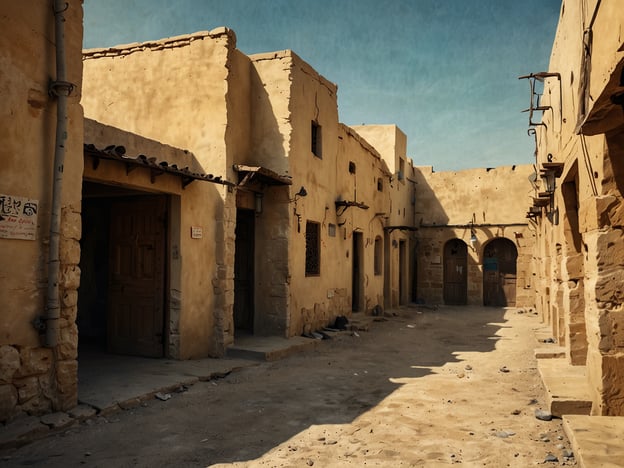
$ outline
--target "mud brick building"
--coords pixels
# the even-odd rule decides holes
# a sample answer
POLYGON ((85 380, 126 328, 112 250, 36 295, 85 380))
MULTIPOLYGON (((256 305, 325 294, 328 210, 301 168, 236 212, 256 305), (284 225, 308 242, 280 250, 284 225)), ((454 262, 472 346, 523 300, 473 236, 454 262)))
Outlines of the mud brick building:
POLYGON ((563 2, 549 70, 527 75, 534 94, 530 108, 530 133, 536 140, 536 159, 514 166, 439 173, 407 156, 407 136, 395 125, 346 126, 339 121, 336 86, 291 50, 248 56, 237 49, 235 32, 224 28, 138 44, 82 51, 82 3, 72 0, 52 10, 47 2, 8 5, 0 18, 1 161, 0 196, 0 277, 2 281, 0 332, 0 421, 70 409, 76 404, 80 390, 77 375, 82 350, 181 359, 220 357, 242 335, 294 337, 331 324, 337 315, 368 314, 412 303, 535 307, 566 356, 563 368, 585 368, 590 412, 595 415, 621 415, 624 374, 621 306, 622 236, 621 232, 624 68, 623 19, 617 0, 563 2))

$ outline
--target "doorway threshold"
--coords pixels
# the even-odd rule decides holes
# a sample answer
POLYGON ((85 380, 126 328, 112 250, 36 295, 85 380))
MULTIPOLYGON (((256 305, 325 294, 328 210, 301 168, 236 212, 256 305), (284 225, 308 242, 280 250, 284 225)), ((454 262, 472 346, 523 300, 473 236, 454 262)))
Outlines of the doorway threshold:
POLYGON ((236 335, 234 339, 234 344, 227 349, 226 356, 230 358, 246 359, 250 359, 258 361, 273 361, 278 360, 299 352, 313 350, 315 349, 321 340, 314 339, 298 336, 287 338, 279 336, 260 336, 245 334, 241 334, 240 336, 236 335))
POLYGON ((210 358, 194 360, 177 360, 161 358, 149 358, 111 354, 101 351, 89 350, 85 352, 79 351, 78 362, 78 403, 93 407, 100 415, 137 406, 148 399, 152 399, 160 393, 164 394, 177 391, 201 381, 207 381, 223 377, 236 370, 258 364, 254 361, 242 359, 224 358, 210 358))

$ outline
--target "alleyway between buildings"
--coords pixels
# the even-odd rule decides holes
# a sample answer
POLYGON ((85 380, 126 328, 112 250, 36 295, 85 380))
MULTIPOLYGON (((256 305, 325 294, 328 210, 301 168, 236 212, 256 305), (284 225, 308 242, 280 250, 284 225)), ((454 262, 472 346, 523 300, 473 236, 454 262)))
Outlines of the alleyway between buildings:
POLYGON ((306 351, 278 361, 251 363, 223 378, 197 383, 163 401, 156 398, 134 408, 91 418, 62 432, 1 455, 1 464, 8 466, 220 466, 314 467, 366 466, 406 466, 433 467, 460 464, 467 466, 511 467, 575 465, 574 458, 565 458, 569 445, 559 419, 544 421, 535 418, 536 409, 547 409, 545 393, 538 375, 533 349, 538 346, 534 331, 543 327, 536 315, 522 309, 442 306, 436 310, 415 307, 403 308, 361 330, 332 333, 332 339, 321 341, 314 351, 306 351), (546 461, 550 454, 557 462, 546 461))

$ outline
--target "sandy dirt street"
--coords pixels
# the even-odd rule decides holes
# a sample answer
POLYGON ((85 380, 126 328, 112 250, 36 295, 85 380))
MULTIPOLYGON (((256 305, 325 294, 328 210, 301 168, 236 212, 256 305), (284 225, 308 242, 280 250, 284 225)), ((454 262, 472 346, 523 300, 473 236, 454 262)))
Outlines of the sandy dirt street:
POLYGON ((533 350, 538 344, 532 330, 542 327, 537 316, 515 309, 446 306, 437 310, 404 308, 382 322, 372 322, 368 331, 342 332, 322 342, 316 351, 307 352, 274 362, 264 362, 232 373, 223 379, 199 383, 165 401, 152 400, 145 406, 92 419, 68 430, 7 453, 0 462, 6 466, 91 466, 95 467, 138 466, 244 466, 283 467, 402 466, 435 467, 459 464, 470 467, 515 467, 576 465, 574 458, 566 458, 569 445, 559 420, 543 421, 535 418, 535 409, 546 409, 545 394, 536 369, 533 350))

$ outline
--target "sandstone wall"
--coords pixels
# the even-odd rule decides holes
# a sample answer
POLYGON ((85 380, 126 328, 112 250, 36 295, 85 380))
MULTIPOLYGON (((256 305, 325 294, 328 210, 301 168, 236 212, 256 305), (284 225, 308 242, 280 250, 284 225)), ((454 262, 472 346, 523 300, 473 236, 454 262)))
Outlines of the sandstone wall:
POLYGON ((619 216, 622 204, 622 159, 624 143, 624 120, 620 106, 615 101, 624 91, 621 81, 624 59, 621 39, 624 26, 619 1, 564 2, 550 60, 549 71, 559 76, 545 80, 542 102, 550 109, 544 112, 543 123, 537 130, 537 169, 543 169, 550 163, 560 163, 560 171, 554 196, 554 210, 545 210, 538 219, 538 255, 535 259, 535 270, 540 278, 537 292, 542 317, 552 326, 553 334, 566 349, 569 362, 574 365, 586 365, 595 414, 622 415, 624 410, 621 394, 624 387, 624 349, 619 339, 619 328, 622 324, 619 272, 624 265, 619 253, 624 247, 619 216))
MULTIPOLYGON (((148 43, 126 45, 108 49, 94 49, 85 52, 84 67, 85 82, 83 103, 86 115, 99 121, 166 144, 190 150, 194 154, 201 171, 231 180, 237 179, 232 167, 235 157, 245 160, 249 147, 250 114, 249 110, 250 82, 249 61, 235 49, 236 43, 234 32, 221 28, 210 32, 204 32, 148 43)), ((182 199, 180 255, 185 259, 182 271, 179 326, 180 340, 178 357, 185 358, 222 355, 233 336, 235 195, 225 188, 199 184, 190 188, 182 199), (189 239, 185 228, 191 225, 204 227, 203 240, 189 239)))
POLYGON ((528 177, 534 169, 529 165, 486 169, 472 169, 463 171, 433 172, 431 167, 416 167, 415 180, 416 184, 415 209, 418 245, 418 297, 426 303, 443 304, 444 277, 444 246, 450 239, 461 239, 467 246, 468 257, 467 269, 468 304, 483 305, 483 257, 485 248, 491 240, 503 238, 513 242, 518 252, 517 263, 516 298, 517 306, 533 306, 533 276, 531 272, 531 262, 535 233, 526 218, 526 207, 532 193, 528 177), (470 242, 473 232, 476 237, 476 243, 470 242))
POLYGON ((35 319, 44 315, 47 283, 47 268, 56 126, 56 100, 48 95, 49 80, 56 76, 55 57, 54 17, 50 2, 6 3, 0 19, 0 97, 3 103, 0 112, 0 159, 3 165, 0 187, 1 213, 5 220, 17 213, 28 228, 16 235, 16 229, 3 222, 0 228, 0 276, 3 286, 0 301, 2 316, 0 323, 0 421, 5 421, 23 413, 34 414, 71 408, 77 402, 77 331, 75 323, 80 273, 78 267, 80 256, 80 183, 82 172, 82 109, 79 103, 81 90, 82 1, 68 0, 68 8, 65 14, 65 33, 68 79, 75 87, 68 101, 68 134, 63 175, 60 284, 61 312, 58 346, 44 349, 41 337, 32 324, 35 319), (32 203, 37 216, 23 217, 25 203, 32 203))

